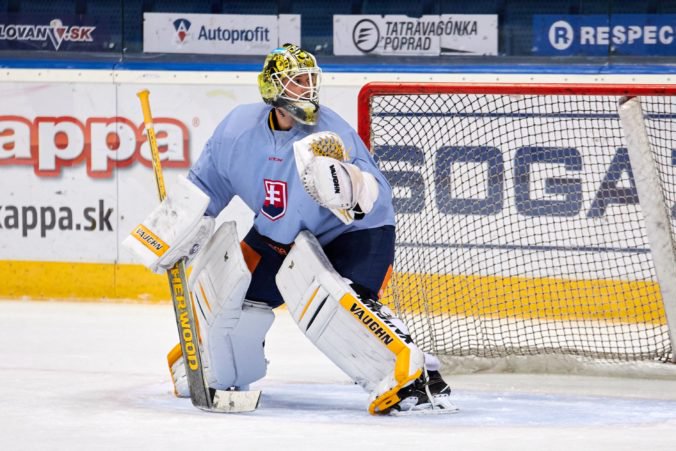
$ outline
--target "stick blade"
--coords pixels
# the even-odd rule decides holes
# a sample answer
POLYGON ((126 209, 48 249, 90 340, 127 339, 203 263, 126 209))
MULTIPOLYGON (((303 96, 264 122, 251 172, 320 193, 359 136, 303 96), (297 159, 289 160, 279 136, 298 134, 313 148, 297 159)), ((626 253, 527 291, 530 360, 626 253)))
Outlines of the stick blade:
POLYGON ((199 407, 203 410, 220 413, 241 413, 255 411, 260 404, 262 392, 259 390, 245 391, 215 390, 212 405, 211 407, 199 407))

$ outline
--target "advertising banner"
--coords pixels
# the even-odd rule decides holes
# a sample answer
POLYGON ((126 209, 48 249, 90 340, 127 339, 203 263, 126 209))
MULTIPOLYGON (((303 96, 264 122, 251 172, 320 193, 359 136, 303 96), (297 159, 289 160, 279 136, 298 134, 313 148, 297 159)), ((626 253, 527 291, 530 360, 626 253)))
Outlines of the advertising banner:
POLYGON ((676 44, 674 38, 676 23, 676 14, 618 14, 614 15, 535 15, 533 20, 534 54, 544 55, 567 56, 573 55, 602 56, 611 54, 618 55, 667 56, 676 55, 676 44))
MULTIPOLYGON (((136 94, 141 88, 133 83, 119 86, 108 83, 58 84, 5 83, 0 86, 0 94, 5 101, 0 109, 0 169, 3 175, 0 196, 0 253, 2 259, 38 261, 108 263, 132 261, 126 250, 119 248, 119 242, 159 203, 152 170, 151 156, 144 130, 141 109, 136 94)), ((168 189, 176 185, 176 176, 185 175, 220 120, 236 105, 253 101, 258 97, 256 85, 216 87, 207 85, 154 86, 151 91, 154 124, 168 189)), ((237 220, 242 213, 244 223, 250 223, 250 211, 242 210, 230 217, 237 220)))
POLYGON ((406 55, 427 56, 450 55, 497 55, 498 47, 498 15, 445 15, 426 15, 419 18, 414 18, 402 15, 334 15, 334 34, 333 38, 335 55, 406 55))
POLYGON ((121 27, 118 19, 116 26, 114 20, 103 21, 87 16, 75 16, 66 14, 56 17, 37 14, 20 14, 4 15, 0 14, 0 50, 36 50, 57 52, 62 51, 119 51, 121 39, 121 27))
POLYGON ((272 49, 288 42, 300 43, 300 15, 241 15, 166 13, 144 13, 143 41, 144 45, 144 52, 240 55, 266 55, 272 49))

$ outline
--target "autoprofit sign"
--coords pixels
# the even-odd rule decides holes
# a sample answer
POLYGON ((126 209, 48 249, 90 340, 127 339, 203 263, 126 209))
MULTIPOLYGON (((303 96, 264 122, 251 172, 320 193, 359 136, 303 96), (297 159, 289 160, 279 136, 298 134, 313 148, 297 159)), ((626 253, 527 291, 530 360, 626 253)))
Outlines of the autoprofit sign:
POLYGON ((609 16, 605 15, 535 15, 533 21, 534 53, 542 55, 580 55, 599 56, 611 54, 620 55, 671 56, 676 55, 676 44, 675 40, 676 14, 657 15, 653 14, 618 14, 609 16))

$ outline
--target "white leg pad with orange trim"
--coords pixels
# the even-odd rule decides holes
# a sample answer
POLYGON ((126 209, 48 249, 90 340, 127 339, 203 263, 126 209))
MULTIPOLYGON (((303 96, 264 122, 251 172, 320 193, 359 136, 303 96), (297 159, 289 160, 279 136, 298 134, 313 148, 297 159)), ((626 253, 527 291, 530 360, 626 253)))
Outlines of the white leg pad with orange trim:
POLYGON ((369 412, 376 413, 385 411, 399 400, 397 392, 421 375, 425 356, 412 341, 403 323, 392 315, 391 311, 377 302, 361 299, 345 280, 333 268, 316 238, 306 230, 299 234, 276 276, 276 283, 291 314, 303 333, 328 357, 349 376, 371 394, 369 402, 369 412))
POLYGON ((212 388, 223 390, 234 387, 246 389, 249 384, 265 377, 267 366, 263 346, 266 334, 274 319, 274 314, 268 305, 243 299, 250 284, 251 276, 242 254, 234 222, 227 222, 221 225, 195 260, 189 280, 189 286, 196 311, 205 376, 208 385, 212 388))

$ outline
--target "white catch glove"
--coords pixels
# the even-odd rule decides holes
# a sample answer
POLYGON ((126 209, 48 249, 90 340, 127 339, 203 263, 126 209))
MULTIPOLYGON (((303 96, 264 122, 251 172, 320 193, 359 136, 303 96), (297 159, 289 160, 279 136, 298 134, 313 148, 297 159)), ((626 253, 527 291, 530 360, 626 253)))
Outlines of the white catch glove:
POLYGON ((191 182, 184 177, 180 177, 175 188, 151 213, 141 224, 136 227, 122 243, 128 249, 147 267, 156 273, 161 273, 172 267, 178 260, 185 257, 191 260, 213 233, 215 220, 204 215, 209 203, 209 197, 191 182))
POLYGON ((365 214, 371 211, 378 192, 378 187, 374 177, 370 174, 362 171, 355 165, 339 161, 330 157, 318 156, 312 159, 305 169, 303 176, 303 184, 308 193, 323 207, 329 208, 353 210, 359 203, 360 210, 365 214))
POLYGON ((367 172, 362 171, 356 166, 347 162, 347 153, 340 137, 332 132, 319 132, 310 135, 294 143, 294 152, 298 173, 308 194, 320 205, 331 210, 344 224, 350 224, 355 218, 355 214, 366 214, 371 211, 378 195, 378 185, 375 177, 367 172))

